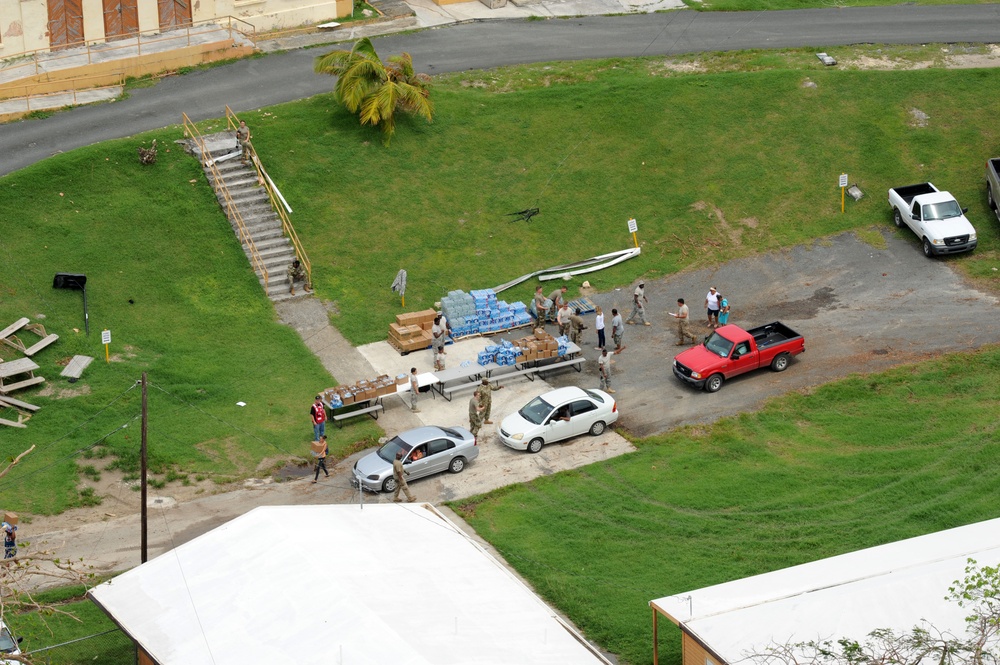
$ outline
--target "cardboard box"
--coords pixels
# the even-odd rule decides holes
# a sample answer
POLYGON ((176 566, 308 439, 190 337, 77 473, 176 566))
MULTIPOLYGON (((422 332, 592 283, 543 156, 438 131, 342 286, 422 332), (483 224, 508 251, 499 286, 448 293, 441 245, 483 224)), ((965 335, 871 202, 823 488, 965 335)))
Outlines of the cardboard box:
POLYGON ((396 385, 404 385, 408 383, 409 379, 407 375, 400 375, 396 377, 395 382, 396 385))
POLYGON ((543 340, 549 335, 544 329, 538 328, 534 330, 534 335, 536 339, 543 340))
POLYGON ((323 451, 325 444, 319 441, 314 441, 310 443, 311 447, 311 450, 314 456, 319 456, 323 451))
POLYGON ((344 405, 355 404, 355 397, 353 393, 346 393, 342 395, 342 400, 344 405))
POLYGON ((19 519, 17 514, 12 512, 4 512, 4 521, 12 525, 17 525, 19 519))
POLYGON ((391 336, 397 339, 407 339, 410 334, 407 327, 396 323, 391 323, 389 327, 389 332, 391 336))
POLYGON ((515 357, 515 362, 519 364, 527 361, 528 359, 526 355, 519 355, 515 357))

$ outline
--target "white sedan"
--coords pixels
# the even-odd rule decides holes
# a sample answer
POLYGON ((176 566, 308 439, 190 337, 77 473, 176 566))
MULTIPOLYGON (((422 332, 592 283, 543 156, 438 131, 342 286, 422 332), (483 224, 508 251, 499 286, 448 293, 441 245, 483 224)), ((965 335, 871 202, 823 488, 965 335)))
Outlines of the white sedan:
POLYGON ((507 446, 515 449, 538 453, 544 444, 566 439, 585 433, 597 436, 604 432, 607 426, 617 421, 619 415, 616 402, 606 391, 567 387, 554 390, 535 398, 517 412, 504 418, 500 426, 500 439, 507 446))

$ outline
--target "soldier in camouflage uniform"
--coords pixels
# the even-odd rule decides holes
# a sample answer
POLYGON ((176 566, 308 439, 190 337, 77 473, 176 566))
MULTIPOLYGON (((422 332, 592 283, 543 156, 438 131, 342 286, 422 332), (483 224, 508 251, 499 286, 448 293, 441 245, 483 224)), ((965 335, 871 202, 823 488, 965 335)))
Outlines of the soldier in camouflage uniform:
POLYGON ((581 311, 578 307, 569 318, 571 331, 570 340, 575 344, 579 345, 582 339, 582 331, 587 329, 581 316, 580 317, 581 311))
MULTIPOLYGON (((490 420, 492 403, 492 393, 494 389, 490 386, 489 379, 484 378, 478 391, 479 397, 479 404, 482 410, 483 424, 493 424, 493 420, 490 420)), ((503 387, 498 386, 497 391, 503 387)))
POLYGON ((482 416, 483 408, 480 403, 480 392, 478 389, 470 400, 469 407, 469 411, 470 431, 474 436, 478 437, 478 433, 482 426, 482 416))
POLYGON ((241 120, 239 126, 236 131, 236 138, 238 146, 241 152, 241 164, 246 165, 249 158, 250 144, 251 134, 246 122, 241 120))
MULTIPOLYGON (((290 292, 293 296, 295 293, 295 280, 305 281, 306 277, 305 271, 300 262, 297 258, 289 265, 287 272, 290 285, 290 292)), ((309 289, 309 285, 305 283, 304 288, 308 291, 309 289)))

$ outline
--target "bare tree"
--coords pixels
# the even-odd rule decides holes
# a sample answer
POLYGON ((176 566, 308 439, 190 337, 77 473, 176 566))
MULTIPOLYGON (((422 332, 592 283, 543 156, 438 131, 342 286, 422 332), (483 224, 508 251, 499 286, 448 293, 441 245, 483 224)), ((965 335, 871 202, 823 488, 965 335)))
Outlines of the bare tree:
MULTIPOLYGON (((25 543, 14 558, 4 559, 0 563, 0 621, 6 622, 6 615, 37 611, 43 617, 59 614, 80 621, 75 615, 56 606, 38 601, 34 592, 41 584, 40 580, 46 580, 59 585, 86 584, 93 576, 82 562, 61 561, 53 550, 32 550, 30 543, 25 543)), ((9 464, 0 472, 0 478, 6 476, 23 458, 34 450, 34 445, 7 463, 9 464)), ((4 662, 34 663, 29 655, 2 653, 0 657, 4 662)))
POLYGON ((998 665, 1000 661, 1000 567, 979 567, 974 559, 967 559, 964 579, 953 582, 944 598, 968 610, 965 636, 960 636, 934 626, 924 620, 908 631, 898 632, 888 629, 878 629, 871 632, 861 641, 846 638, 770 644, 761 651, 746 654, 747 659, 762 665, 918 665, 932 663, 939 665, 998 665))

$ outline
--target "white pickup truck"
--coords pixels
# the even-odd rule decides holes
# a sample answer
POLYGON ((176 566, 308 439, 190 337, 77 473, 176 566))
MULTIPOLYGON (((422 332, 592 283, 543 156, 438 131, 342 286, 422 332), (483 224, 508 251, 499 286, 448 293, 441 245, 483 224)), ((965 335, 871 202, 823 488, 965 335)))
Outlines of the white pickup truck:
POLYGON ((956 200, 950 193, 939 190, 930 182, 888 189, 888 202, 893 209, 894 223, 901 228, 908 226, 921 241, 923 253, 929 257, 971 251, 977 247, 977 233, 964 214, 968 208, 961 208, 956 200))

